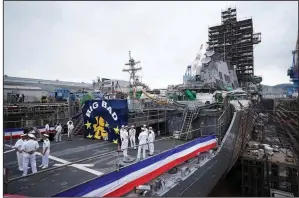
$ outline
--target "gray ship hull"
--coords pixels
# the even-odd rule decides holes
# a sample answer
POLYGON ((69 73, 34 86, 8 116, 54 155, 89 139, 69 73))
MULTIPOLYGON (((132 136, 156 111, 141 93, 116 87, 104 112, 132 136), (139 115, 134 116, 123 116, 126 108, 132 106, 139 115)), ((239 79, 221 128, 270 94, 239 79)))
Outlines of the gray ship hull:
POLYGON ((213 158, 186 179, 164 194, 163 196, 170 197, 179 197, 177 196, 190 197, 207 196, 220 179, 232 166, 238 157, 243 142, 241 137, 249 133, 252 129, 252 120, 249 121, 246 130, 242 130, 242 127, 244 127, 244 121, 242 124, 242 119, 248 118, 249 112, 243 111, 235 111, 230 125, 225 136, 222 141, 221 147, 213 158))

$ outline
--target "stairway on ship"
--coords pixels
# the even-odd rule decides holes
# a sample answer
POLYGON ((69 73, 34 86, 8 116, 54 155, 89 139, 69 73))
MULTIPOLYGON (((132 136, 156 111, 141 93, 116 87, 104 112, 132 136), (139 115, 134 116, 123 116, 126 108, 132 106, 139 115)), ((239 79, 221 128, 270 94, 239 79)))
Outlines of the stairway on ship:
POLYGON ((84 123, 82 113, 76 120, 74 123, 74 134, 75 136, 79 135, 83 135, 84 131, 83 130, 84 123))
POLYGON ((183 121, 180 135, 180 139, 183 140, 187 140, 191 138, 190 136, 190 132, 192 127, 192 122, 194 115, 194 111, 192 110, 187 109, 184 116, 184 121, 183 121))

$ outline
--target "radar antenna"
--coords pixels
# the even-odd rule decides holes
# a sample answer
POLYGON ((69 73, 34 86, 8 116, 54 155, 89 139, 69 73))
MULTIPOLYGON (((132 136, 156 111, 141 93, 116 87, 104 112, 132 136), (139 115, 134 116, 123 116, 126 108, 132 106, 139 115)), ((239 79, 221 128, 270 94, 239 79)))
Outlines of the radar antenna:
POLYGON ((140 83, 138 77, 136 75, 137 71, 142 70, 142 68, 140 66, 136 67, 135 66, 141 62, 139 61, 136 62, 131 56, 131 51, 129 51, 129 62, 124 65, 129 67, 127 68, 125 68, 121 71, 126 72, 128 72, 130 75, 130 80, 129 78, 130 86, 133 87, 140 83))

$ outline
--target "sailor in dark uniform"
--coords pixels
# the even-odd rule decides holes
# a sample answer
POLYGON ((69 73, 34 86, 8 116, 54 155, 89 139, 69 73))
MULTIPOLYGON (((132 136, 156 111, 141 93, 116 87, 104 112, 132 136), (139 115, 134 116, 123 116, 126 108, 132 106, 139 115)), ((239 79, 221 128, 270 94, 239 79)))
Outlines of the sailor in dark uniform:
POLYGON ((118 136, 118 152, 122 151, 121 150, 121 139, 119 134, 118 136))

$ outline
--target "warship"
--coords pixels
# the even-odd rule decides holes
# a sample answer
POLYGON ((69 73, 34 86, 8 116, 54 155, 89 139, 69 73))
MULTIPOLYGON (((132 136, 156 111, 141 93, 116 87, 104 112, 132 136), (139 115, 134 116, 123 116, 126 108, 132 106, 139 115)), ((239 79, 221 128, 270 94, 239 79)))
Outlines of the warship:
MULTIPOLYGON (((50 164, 51 168, 22 177, 12 161, 15 161, 15 154, 10 150, 12 146, 5 144, 4 167, 10 177, 5 180, 5 193, 9 195, 67 197, 80 196, 87 197, 110 196, 207 196, 219 179, 225 175, 235 163, 243 146, 249 140, 255 118, 251 105, 249 94, 238 87, 235 69, 231 69, 214 51, 207 49, 206 51, 197 55, 195 63, 186 69, 195 71, 184 76, 184 83, 168 90, 165 97, 150 93, 146 86, 139 81, 136 74, 142 67, 136 67, 137 63, 130 55, 127 68, 122 71, 130 73, 130 93, 116 94, 101 100, 86 100, 79 114, 73 117, 76 137, 74 142, 56 143, 51 144, 50 164), (130 145, 129 152, 129 157, 123 157, 117 150, 119 126, 124 125, 134 125, 137 130, 137 138, 141 128, 145 124, 152 127, 156 130, 155 151, 154 155, 137 161, 134 146, 130 145), (160 123, 164 124, 163 134, 159 131, 160 123), (87 162, 91 164, 81 164, 87 162)), ((54 125, 50 130, 55 133, 54 125)), ((45 132, 41 128, 40 133, 45 132)), ((18 133, 23 132, 20 128, 18 133)), ((36 158, 38 164, 40 159, 36 158)), ((37 156, 41 154, 37 151, 37 156)))

